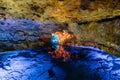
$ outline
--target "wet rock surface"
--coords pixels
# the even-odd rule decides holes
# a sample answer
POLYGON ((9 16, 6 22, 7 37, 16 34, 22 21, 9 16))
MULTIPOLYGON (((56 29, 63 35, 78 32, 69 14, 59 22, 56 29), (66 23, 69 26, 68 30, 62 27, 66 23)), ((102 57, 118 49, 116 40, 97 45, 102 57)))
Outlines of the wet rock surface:
POLYGON ((8 52, 4 52, 2 53, 1 51, 0 55, 1 59, 0 64, 0 79, 3 80, 61 80, 66 76, 62 74, 65 72, 62 70, 51 61, 50 55, 49 55, 44 52, 40 50, 43 49, 41 50, 45 49, 43 47, 38 50, 37 49, 35 50, 30 49, 26 50, 19 50, 8 52))
POLYGON ((45 22, 38 22, 40 21, 24 18, 15 18, 11 17, 5 18, 6 17, 1 17, 0 20, 0 51, 9 50, 18 49, 22 48, 35 47, 43 44, 42 42, 43 38, 45 40, 44 38, 49 38, 51 37, 51 33, 52 33, 57 30, 63 28, 59 26, 61 25, 55 24, 57 23, 47 21, 45 22))
POLYGON ((67 59, 64 63, 62 60, 56 59, 52 59, 50 54, 48 54, 46 48, 44 47, 39 47, 32 49, 9 51, 11 52, 0 52, 0 79, 3 80, 119 80, 120 78, 120 58, 112 55, 101 50, 95 47, 81 46, 76 47, 70 46, 64 48, 72 54, 78 54, 78 58, 76 60, 75 58, 67 59))

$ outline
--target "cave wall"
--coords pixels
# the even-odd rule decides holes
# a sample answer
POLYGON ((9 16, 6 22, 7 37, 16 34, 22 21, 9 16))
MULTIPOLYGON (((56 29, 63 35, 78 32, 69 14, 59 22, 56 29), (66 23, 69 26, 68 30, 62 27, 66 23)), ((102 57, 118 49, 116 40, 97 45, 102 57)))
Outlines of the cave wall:
MULTIPOLYGON (((57 25, 57 26, 61 25, 71 31, 74 32, 75 36, 76 34, 80 40, 81 41, 89 41, 97 43, 98 46, 102 49, 113 54, 120 55, 120 13, 120 0, 0 0, 0 15, 5 16, 8 14, 11 16, 22 18, 29 18, 37 20, 41 22, 47 21, 52 22, 59 25, 57 25)), ((38 34, 46 34, 45 32, 41 33, 38 34)), ((37 39, 36 43, 39 42, 39 39, 37 39)), ((27 43, 30 45, 32 42, 27 43)), ((28 40, 26 39, 26 41, 30 41, 28 40)), ((52 23, 51 26, 53 26, 52 23)), ((51 27, 47 28, 50 29, 50 28, 51 27)), ((35 44, 35 42, 32 43, 35 44)))
POLYGON ((47 22, 49 21, 44 22, 40 22, 35 20, 22 18, 18 19, 20 18, 15 18, 11 17, 5 18, 1 17, 3 18, 0 18, 0 51, 5 51, 17 49, 28 48, 32 48, 37 46, 41 46, 44 45, 45 41, 47 44, 47 42, 51 37, 51 33, 54 33, 56 30, 61 29, 62 29, 62 25, 54 23, 55 22, 47 22))
POLYGON ((81 22, 90 21, 95 21, 107 18, 111 18, 115 16, 119 16, 120 14, 120 1, 118 0, 0 0, 0 11, 3 11, 3 9, 5 13, 9 13, 15 16, 26 17, 28 17, 38 19, 41 21, 49 20, 51 21, 64 22, 73 21, 71 22, 77 21, 81 22))
POLYGON ((117 18, 107 19, 109 20, 103 20, 95 22, 85 23, 86 24, 76 23, 78 22, 74 23, 69 23, 69 30, 74 31, 74 34, 78 36, 81 42, 82 41, 88 41, 94 43, 95 43, 99 46, 98 47, 106 51, 116 55, 120 55, 120 20, 117 16, 117 18))

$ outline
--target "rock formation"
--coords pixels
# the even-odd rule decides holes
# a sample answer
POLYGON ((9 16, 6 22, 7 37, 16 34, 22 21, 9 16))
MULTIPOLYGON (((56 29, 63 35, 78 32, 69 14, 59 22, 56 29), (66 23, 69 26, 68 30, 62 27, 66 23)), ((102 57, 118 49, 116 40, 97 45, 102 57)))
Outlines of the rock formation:
POLYGON ((78 54, 78 58, 77 59, 73 57, 74 58, 70 58, 64 62, 58 59, 52 59, 50 54, 47 53, 47 51, 46 47, 39 47, 31 49, 24 49, 7 52, 0 52, 0 79, 3 80, 82 80, 119 80, 120 78, 120 58, 109 54, 97 48, 93 47, 83 46, 79 47, 79 46, 76 47, 70 46, 65 47, 65 48, 70 54, 75 55, 73 54, 78 54))
MULTIPOLYGON (((97 43, 100 48, 112 54, 119 55, 120 55, 120 32, 120 1, 118 0, 1 0, 0 3, 0 14, 4 16, 4 15, 9 14, 12 16, 16 17, 34 19, 40 21, 47 21, 55 23, 62 25, 67 29, 73 32, 74 32, 75 36, 76 34, 80 40, 84 42, 85 41, 92 41, 93 43, 97 43)), ((29 25, 25 24, 28 26, 31 26, 29 25)))

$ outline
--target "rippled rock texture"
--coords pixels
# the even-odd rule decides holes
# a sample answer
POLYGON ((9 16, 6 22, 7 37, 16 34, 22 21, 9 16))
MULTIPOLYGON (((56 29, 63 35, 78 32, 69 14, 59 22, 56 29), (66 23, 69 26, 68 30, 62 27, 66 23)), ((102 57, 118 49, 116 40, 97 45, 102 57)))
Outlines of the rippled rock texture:
POLYGON ((0 51, 10 50, 23 48, 27 48, 39 46, 45 44, 42 42, 47 42, 50 37, 51 37, 51 33, 52 33, 59 29, 62 29, 62 25, 54 23, 54 22, 45 21, 47 22, 40 22, 36 20, 20 18, 15 18, 11 17, 5 18, 1 17, 0 20, 0 51))
POLYGON ((78 58, 77 59, 73 58, 71 58, 67 60, 64 62, 58 59, 52 59, 50 54, 47 53, 47 49, 44 47, 38 47, 33 49, 19 50, 12 51, 8 52, 1 52, 0 55, 0 79, 3 80, 119 80, 120 78, 120 58, 109 54, 99 49, 94 47, 82 46, 78 46, 74 47, 70 46, 66 46, 65 49, 74 55, 74 54, 78 54, 78 58))

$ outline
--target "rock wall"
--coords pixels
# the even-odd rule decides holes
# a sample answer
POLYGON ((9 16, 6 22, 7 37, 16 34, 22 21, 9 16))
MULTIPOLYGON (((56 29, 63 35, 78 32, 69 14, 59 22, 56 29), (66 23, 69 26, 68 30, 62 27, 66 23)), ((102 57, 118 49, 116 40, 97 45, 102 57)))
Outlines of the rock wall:
POLYGON ((114 17, 116 18, 102 20, 94 22, 88 22, 83 24, 83 23, 76 22, 74 23, 68 23, 69 29, 69 30, 74 32, 75 36, 76 34, 80 40, 81 41, 87 41, 95 43, 102 49, 108 52, 116 55, 120 55, 120 18, 118 17, 114 17))
POLYGON ((64 22, 73 21, 71 22, 77 21, 81 22, 90 21, 95 21, 108 18, 112 18, 120 15, 120 1, 118 0, 0 0, 0 10, 3 11, 3 9, 5 13, 9 13, 15 16, 27 17, 39 19, 39 20, 43 21, 47 20, 60 22, 64 22))
POLYGON ((49 40, 51 36, 51 32, 52 33, 59 29, 62 29, 61 25, 51 22, 41 22, 34 20, 30 19, 26 19, 20 18, 22 19, 9 17, 7 18, 1 18, 0 21, 0 51, 11 50, 16 49, 27 48, 34 47, 42 45, 49 40))
MULTIPOLYGON (((29 18, 34 19, 40 21, 47 21, 52 22, 54 23, 49 25, 53 26, 53 24, 59 24, 66 28, 67 29, 73 32, 77 35, 81 42, 82 41, 89 41, 97 43, 98 46, 102 49, 106 51, 112 53, 110 54, 120 55, 120 43, 119 45, 120 39, 120 1, 118 0, 0 0, 0 13, 2 16, 6 16, 6 14, 10 14, 11 16, 23 18, 29 18)), ((39 44, 34 42, 33 43, 27 40, 27 41, 26 40, 25 45, 27 42, 28 46, 23 46, 26 47, 30 47, 32 43, 33 45, 39 44)), ((6 42, 3 44, 8 44, 10 41, 6 42)), ((35 30, 39 33, 40 35, 39 31, 35 30)), ((19 43, 21 45, 22 45, 20 41, 19 43)), ((22 32, 21 35, 23 34, 22 32)), ((35 41, 38 42, 40 41, 35 41)))

